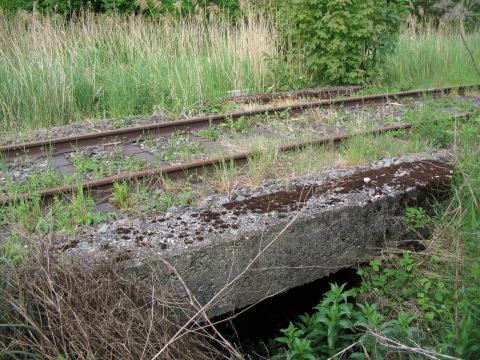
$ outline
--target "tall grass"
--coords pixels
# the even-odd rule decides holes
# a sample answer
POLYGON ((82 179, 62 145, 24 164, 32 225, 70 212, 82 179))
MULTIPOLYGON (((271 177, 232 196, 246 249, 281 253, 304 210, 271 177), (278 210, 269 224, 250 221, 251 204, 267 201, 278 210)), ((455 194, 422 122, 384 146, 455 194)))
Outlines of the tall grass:
POLYGON ((166 111, 179 111, 200 99, 226 97, 228 90, 249 88, 253 91, 263 90, 269 83, 269 59, 274 59, 278 48, 279 36, 267 18, 259 15, 247 14, 234 25, 220 17, 208 18, 204 15, 174 20, 167 18, 152 20, 139 16, 124 17, 95 15, 86 13, 68 22, 59 18, 22 13, 12 17, 0 12, 0 127, 2 131, 16 129, 31 129, 67 123, 89 117, 115 117, 166 111))
MULTIPOLYGON (((419 26, 413 19, 400 37, 398 47, 395 52, 388 58, 384 68, 384 75, 383 84, 387 87, 406 89, 464 84, 480 82, 480 75, 476 73, 474 65, 463 43, 458 29, 451 26, 436 28, 430 25, 419 26)), ((476 60, 480 64, 480 30, 466 35, 466 41, 476 60)))
MULTIPOLYGON (((10 17, 0 12, 0 132, 20 131, 66 124, 87 118, 102 118, 170 112, 178 113, 202 99, 213 99, 227 96, 229 90, 247 88, 254 92, 274 89, 277 83, 288 84, 305 75, 300 62, 293 56, 280 56, 286 45, 275 28, 273 18, 248 11, 234 24, 220 16, 197 15, 181 19, 161 18, 152 20, 141 16, 96 15, 86 12, 68 22, 59 17, 22 13, 10 17)), ((432 26, 421 26, 411 21, 400 37, 397 51, 389 56, 383 70, 384 77, 376 84, 393 90, 480 82, 458 32, 453 27, 436 29, 432 26)), ((480 32, 467 34, 467 41, 476 58, 480 60, 480 32)))

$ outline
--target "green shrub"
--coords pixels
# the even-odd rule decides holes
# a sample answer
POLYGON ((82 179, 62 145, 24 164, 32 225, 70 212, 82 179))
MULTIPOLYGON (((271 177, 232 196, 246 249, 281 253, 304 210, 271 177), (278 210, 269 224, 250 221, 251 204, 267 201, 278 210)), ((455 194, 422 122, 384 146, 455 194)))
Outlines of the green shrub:
MULTIPOLYGON (((88 9, 100 13, 108 13, 117 12, 121 14, 142 13, 153 16, 168 13, 178 15, 182 15, 194 12, 197 6, 198 1, 192 0, 183 0, 179 1, 173 0, 164 0, 160 2, 151 0, 140 1, 138 0, 0 0, 0 8, 10 11, 24 10, 28 11, 32 11, 34 7, 39 11, 50 12, 54 12, 62 14, 71 14, 77 12, 82 9, 88 9)), ((199 2, 206 8, 213 4, 233 14, 238 15, 239 11, 239 4, 238 0, 207 0, 199 2)))
POLYGON ((293 45, 292 52, 300 52, 314 81, 322 83, 362 83, 369 80, 378 74, 380 65, 384 62, 386 55, 394 48, 396 37, 403 19, 407 12, 407 7, 404 0, 315 0, 307 1, 297 0, 291 1, 279 0, 279 20, 281 29, 293 45))
POLYGON ((274 339, 278 347, 272 359, 307 360, 314 360, 330 358, 336 358, 336 354, 345 349, 351 349, 345 352, 350 356, 346 358, 364 358, 364 350, 373 355, 373 359, 380 359, 390 351, 376 341, 374 337, 366 331, 382 333, 408 343, 413 338, 418 336, 419 330, 414 324, 415 316, 405 313, 400 309, 394 318, 389 321, 376 304, 362 303, 353 304, 353 300, 356 296, 357 290, 344 290, 345 285, 331 284, 331 290, 326 293, 322 301, 314 308, 315 312, 311 315, 307 314, 300 316, 300 321, 295 324, 291 323, 288 328, 280 330, 282 335, 274 339))

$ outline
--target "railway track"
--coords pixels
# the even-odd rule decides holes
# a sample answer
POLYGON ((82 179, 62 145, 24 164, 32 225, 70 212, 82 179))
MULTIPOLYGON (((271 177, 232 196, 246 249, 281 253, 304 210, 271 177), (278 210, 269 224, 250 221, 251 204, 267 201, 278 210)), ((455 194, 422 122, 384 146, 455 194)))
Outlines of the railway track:
POLYGON ((46 151, 54 154, 58 154, 86 148, 94 145, 114 143, 130 143, 151 137, 162 136, 167 136, 179 131, 192 131, 202 129, 225 122, 227 119, 238 120, 239 118, 280 113, 286 111, 293 113, 302 112, 308 109, 317 108, 327 108, 333 106, 353 107, 358 105, 381 104, 393 100, 398 100, 408 98, 419 99, 425 96, 439 96, 456 92, 461 95, 468 89, 480 89, 480 84, 471 85, 418 90, 357 97, 328 99, 296 105, 281 106, 223 114, 192 117, 187 119, 150 124, 100 132, 95 132, 81 135, 35 141, 11 145, 0 146, 0 155, 7 159, 11 159, 17 156, 26 155, 32 156, 44 154, 46 151))
MULTIPOLYGON (((224 162, 242 162, 254 155, 254 151, 245 151, 228 154, 220 157, 216 156, 210 158, 206 160, 200 160, 188 162, 184 164, 163 166, 104 178, 95 180, 85 181, 78 184, 73 184, 42 190, 37 193, 43 199, 49 199, 57 195, 77 191, 80 187, 85 190, 91 191, 108 189, 112 188, 113 184, 125 181, 139 180, 155 176, 166 176, 172 179, 187 178, 191 175, 199 173, 201 170, 211 168, 224 162)), ((280 152, 284 152, 301 149, 306 147, 338 143, 359 135, 377 135, 392 131, 407 130, 412 126, 408 124, 403 124, 378 128, 371 130, 352 134, 324 137, 315 140, 281 145, 276 149, 280 152)), ((33 194, 27 193, 17 195, 0 197, 0 205, 4 205, 12 202, 30 199, 33 194)))
MULTIPOLYGON (((54 167, 64 175, 71 171, 73 166, 62 154, 68 153, 95 146, 107 146, 111 144, 121 145, 124 155, 133 156, 139 155, 145 159, 145 153, 151 165, 154 163, 152 156, 133 143, 154 138, 170 136, 179 132, 183 133, 210 128, 228 121, 233 123, 245 117, 276 114, 287 110, 294 113, 303 112, 309 109, 335 107, 341 106, 346 108, 359 105, 384 104, 389 101, 409 98, 418 99, 425 95, 436 96, 457 92, 461 95, 471 88, 480 89, 480 84, 467 86, 432 89, 359 97, 321 100, 300 105, 274 107, 228 114, 203 116, 177 121, 173 121, 69 137, 58 138, 0 147, 0 154, 7 159, 14 159, 22 156, 35 157, 44 156, 47 151, 51 160, 53 158, 54 167)), ((80 188, 89 191, 111 189, 115 183, 164 176, 174 179, 179 178, 185 178, 193 174, 197 174, 207 168, 212 168, 223 162, 244 162, 253 155, 254 151, 232 151, 224 152, 220 155, 211 155, 204 159, 195 160, 177 164, 164 164, 134 171, 127 171, 111 176, 104 176, 99 179, 86 179, 70 184, 45 188, 35 192, 43 199, 47 200, 62 194, 76 191, 80 188)), ((277 144, 278 152, 286 152, 313 146, 339 143, 358 135, 376 135, 394 131, 410 129, 411 125, 403 123, 393 125, 378 126, 365 131, 317 137, 304 140, 277 144)), ((13 194, 6 194, 0 197, 0 205, 5 205, 10 203, 28 199, 32 197, 32 192, 21 192, 13 194)))

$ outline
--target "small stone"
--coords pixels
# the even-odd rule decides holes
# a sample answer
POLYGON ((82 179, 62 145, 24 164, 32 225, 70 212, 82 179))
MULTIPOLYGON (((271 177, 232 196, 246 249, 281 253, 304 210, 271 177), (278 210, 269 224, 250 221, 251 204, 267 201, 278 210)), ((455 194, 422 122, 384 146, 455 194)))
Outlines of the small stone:
POLYGON ((130 226, 130 222, 129 219, 123 219, 119 220, 115 223, 117 227, 126 227, 130 226))
POLYGON ((109 245, 109 241, 106 239, 102 239, 99 244, 101 249, 108 249, 109 245))
POLYGON ((368 177, 366 177, 363 179, 365 184, 369 184, 371 181, 372 180, 368 177))
POLYGON ((106 232, 108 228, 108 223, 107 225, 106 223, 102 225, 98 230, 99 233, 104 233, 106 232))
POLYGON ((189 238, 187 239, 185 239, 184 242, 186 244, 193 244, 194 242, 194 240, 189 238))
POLYGON ((225 204, 229 202, 228 198, 224 198, 220 199, 217 203, 217 205, 221 205, 220 206, 225 204))

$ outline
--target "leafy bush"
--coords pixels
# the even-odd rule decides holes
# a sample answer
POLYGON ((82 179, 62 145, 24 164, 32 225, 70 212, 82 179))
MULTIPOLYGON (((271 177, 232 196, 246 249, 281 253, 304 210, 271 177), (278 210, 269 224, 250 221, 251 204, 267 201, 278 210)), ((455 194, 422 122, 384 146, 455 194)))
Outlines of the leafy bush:
POLYGON ((280 26, 283 32, 292 43, 294 52, 300 52, 314 81, 322 83, 344 83, 349 84, 366 82, 379 73, 379 67, 384 61, 386 56, 394 47, 397 33, 408 9, 404 0, 394 0, 390 1, 382 0, 319 0, 303 1, 299 0, 291 1, 279 0, 280 20, 280 26))
POLYGON ((344 349, 351 348, 350 354, 351 358, 365 358, 362 349, 374 355, 374 359, 380 359, 388 350, 379 345, 375 339, 368 331, 381 333, 403 341, 416 337, 419 331, 413 324, 415 317, 400 310, 395 318, 388 320, 375 304, 361 303, 355 305, 351 302, 357 295, 356 289, 345 290, 345 283, 341 286, 331 283, 331 290, 326 293, 322 301, 314 308, 315 312, 311 315, 307 314, 300 316, 300 321, 295 324, 291 323, 288 328, 280 330, 283 336, 276 337, 275 342, 280 346, 272 359, 307 360, 314 360, 332 357, 344 349), (360 346, 353 346, 356 342, 360 346))
MULTIPOLYGON (((152 0, 0 0, 0 8, 10 11, 24 10, 28 11, 32 11, 34 7, 38 10, 46 12, 54 12, 62 14, 71 14, 77 12, 82 9, 89 9, 95 12, 111 13, 116 12, 123 14, 142 13, 153 16, 168 13, 177 15, 181 15, 194 12, 198 5, 198 1, 192 0, 183 0, 179 1, 171 0, 156 1, 152 0)), ((238 14, 239 8, 239 4, 238 0, 207 0, 201 2, 205 8, 214 5, 224 9, 234 14, 238 14)))

